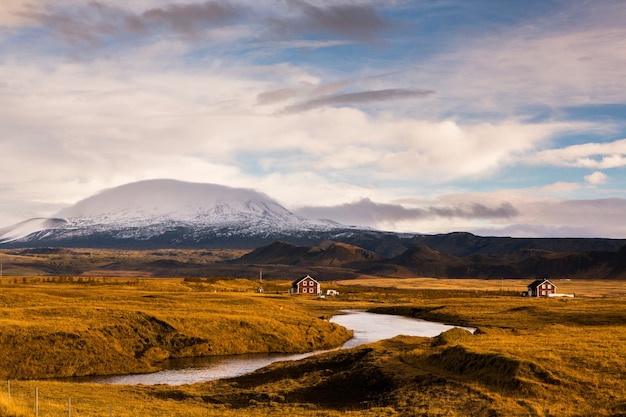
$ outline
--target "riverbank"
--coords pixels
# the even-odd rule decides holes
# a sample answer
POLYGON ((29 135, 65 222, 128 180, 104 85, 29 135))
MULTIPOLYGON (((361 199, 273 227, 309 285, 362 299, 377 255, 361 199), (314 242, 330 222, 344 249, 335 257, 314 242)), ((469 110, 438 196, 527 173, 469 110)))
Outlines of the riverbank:
MULTIPOLYGON (((86 382, 103 384, 144 385, 165 384, 175 386, 235 377, 247 374, 277 362, 298 360, 328 352, 328 350, 291 354, 281 353, 249 354, 197 357, 167 360, 157 365, 163 370, 152 373, 68 378, 60 379, 69 382, 86 382)), ((362 310, 342 310, 337 314, 331 317, 330 321, 343 327, 353 332, 353 337, 341 346, 334 349, 347 349, 402 335, 426 337, 434 337, 454 327, 448 325, 395 315, 369 313, 362 310)), ((466 329, 472 332, 476 329, 466 329)))
POLYGON ((152 372, 157 370, 160 362, 169 358, 266 352, 299 353, 338 347, 353 336, 347 329, 320 318, 287 294, 258 294, 253 291, 255 283, 247 280, 216 281, 205 284, 176 279, 107 280, 99 282, 22 282, 3 284, 0 291, 0 379, 25 379, 152 372))

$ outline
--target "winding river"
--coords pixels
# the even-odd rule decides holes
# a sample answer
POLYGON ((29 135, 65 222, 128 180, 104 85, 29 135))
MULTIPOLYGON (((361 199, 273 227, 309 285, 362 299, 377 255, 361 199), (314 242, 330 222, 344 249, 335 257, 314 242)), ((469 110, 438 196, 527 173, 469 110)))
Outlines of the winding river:
MULTIPOLYGON (((143 384, 148 385, 159 384, 180 385, 231 377, 242 375, 261 368, 278 361, 297 360, 323 352, 318 351, 301 354, 254 354, 180 359, 163 362, 164 369, 156 373, 83 378, 82 381, 87 382, 111 384, 143 384)), ((373 342, 394 337, 400 335, 434 337, 455 326, 447 325, 399 316, 377 314, 356 310, 344 310, 343 314, 332 316, 331 321, 354 331, 353 338, 346 342, 340 349, 346 349, 373 342)))

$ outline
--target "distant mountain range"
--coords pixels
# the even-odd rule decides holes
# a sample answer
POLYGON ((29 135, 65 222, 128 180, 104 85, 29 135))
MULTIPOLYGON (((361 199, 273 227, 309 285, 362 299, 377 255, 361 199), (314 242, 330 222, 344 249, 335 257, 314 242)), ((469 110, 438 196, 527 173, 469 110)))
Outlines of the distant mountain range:
POLYGON ((228 262, 232 264, 251 265, 286 265, 315 268, 330 266, 351 270, 354 275, 369 275, 389 277, 490 278, 534 278, 538 277, 592 279, 626 279, 626 245, 617 251, 555 252, 533 249, 520 249, 509 253, 494 255, 474 255, 466 257, 459 257, 419 245, 411 247, 398 256, 387 258, 359 247, 341 243, 326 242, 325 247, 303 247, 281 242, 276 242, 268 246, 259 248, 239 258, 228 262))
POLYGON ((305 219, 290 212, 268 196, 252 190, 233 188, 212 184, 200 184, 169 180, 152 180, 128 184, 101 192, 61 211, 51 218, 30 219, 0 230, 0 248, 103 248, 126 249, 182 248, 221 249, 257 249, 233 264, 262 264, 340 268, 360 273, 395 276, 416 275, 449 277, 548 276, 562 275, 573 276, 621 277, 626 266, 626 239, 538 238, 482 237, 462 232, 435 235, 405 234, 349 227, 329 220, 305 219))

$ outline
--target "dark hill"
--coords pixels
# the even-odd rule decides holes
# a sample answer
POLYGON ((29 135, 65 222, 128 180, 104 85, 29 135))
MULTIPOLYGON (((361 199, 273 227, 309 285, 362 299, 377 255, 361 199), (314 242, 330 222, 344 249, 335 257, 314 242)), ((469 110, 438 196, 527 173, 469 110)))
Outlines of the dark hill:
POLYGON ((380 261, 384 259, 383 257, 375 253, 359 247, 343 243, 336 242, 331 244, 328 248, 320 252, 312 257, 312 262, 318 265, 329 266, 333 266, 354 267, 364 263, 380 261))
POLYGON ((258 248, 240 258, 228 262, 230 263, 243 264, 269 264, 292 265, 303 265, 314 255, 322 251, 320 247, 300 246, 282 241, 278 241, 269 245, 258 248))
POLYGON ((412 266, 423 264, 450 263, 458 261, 457 257, 443 253, 425 246, 420 245, 411 248, 402 254, 390 260, 390 263, 407 266, 407 265, 412 266))
POLYGON ((228 262, 239 264, 258 264, 297 265, 301 266, 306 265, 310 265, 334 267, 354 267, 367 262, 380 261, 383 257, 373 252, 354 246, 348 244, 331 242, 324 245, 325 249, 319 246, 299 246, 280 241, 257 249, 239 258, 228 262))
POLYGON ((447 234, 429 235, 416 235, 406 241, 402 240, 405 247, 423 245, 439 251, 461 257, 479 254, 494 255, 501 255, 525 249, 530 249, 557 252, 617 251, 626 244, 626 240, 622 239, 587 238, 523 238, 501 237, 483 237, 463 232, 456 232, 447 234))
POLYGON ((476 254, 464 257, 459 257, 421 245, 411 247, 396 257, 387 259, 373 252, 348 244, 332 242, 326 242, 319 246, 298 246, 283 242, 276 242, 271 245, 259 248, 240 258, 227 262, 239 265, 278 265, 320 268, 334 268, 333 275, 340 269, 351 271, 354 276, 361 274, 391 277, 487 278, 525 278, 548 277, 591 279, 626 279, 626 246, 617 251, 598 251, 558 252, 536 249, 519 249, 505 254, 476 254))
POLYGON ((446 277, 450 276, 450 270, 464 261, 454 256, 443 253, 421 245, 410 248, 404 253, 388 261, 387 263, 397 265, 403 267, 418 276, 437 277, 446 277))
POLYGON ((626 279, 626 248, 616 252, 607 252, 597 251, 562 253, 537 250, 521 250, 502 255, 475 255, 463 258, 458 258, 421 246, 409 250, 404 254, 385 262, 385 269, 379 265, 373 265, 359 272, 376 275, 399 276, 419 276, 461 278, 520 278, 553 277, 589 279, 626 279))

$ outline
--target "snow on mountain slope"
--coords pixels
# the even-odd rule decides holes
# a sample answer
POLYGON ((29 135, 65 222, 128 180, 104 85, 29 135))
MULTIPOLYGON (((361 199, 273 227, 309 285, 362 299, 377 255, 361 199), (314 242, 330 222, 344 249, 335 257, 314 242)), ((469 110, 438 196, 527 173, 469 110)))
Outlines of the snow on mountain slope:
POLYGON ((235 188, 212 184, 191 183, 173 180, 148 180, 124 185, 103 191, 59 212, 55 217, 62 219, 35 219, 1 230, 0 243, 23 238, 28 235, 28 240, 54 240, 106 234, 107 238, 148 240, 169 233, 183 233, 178 239, 197 240, 208 234, 224 236, 236 234, 254 236, 303 231, 332 230, 343 226, 329 221, 312 221, 296 216, 266 195, 252 190, 235 188))
POLYGON ((12 226, 0 229, 0 243, 5 243, 20 239, 37 232, 44 230, 53 229, 64 226, 68 223, 65 219, 55 218, 35 218, 23 221, 12 226))

